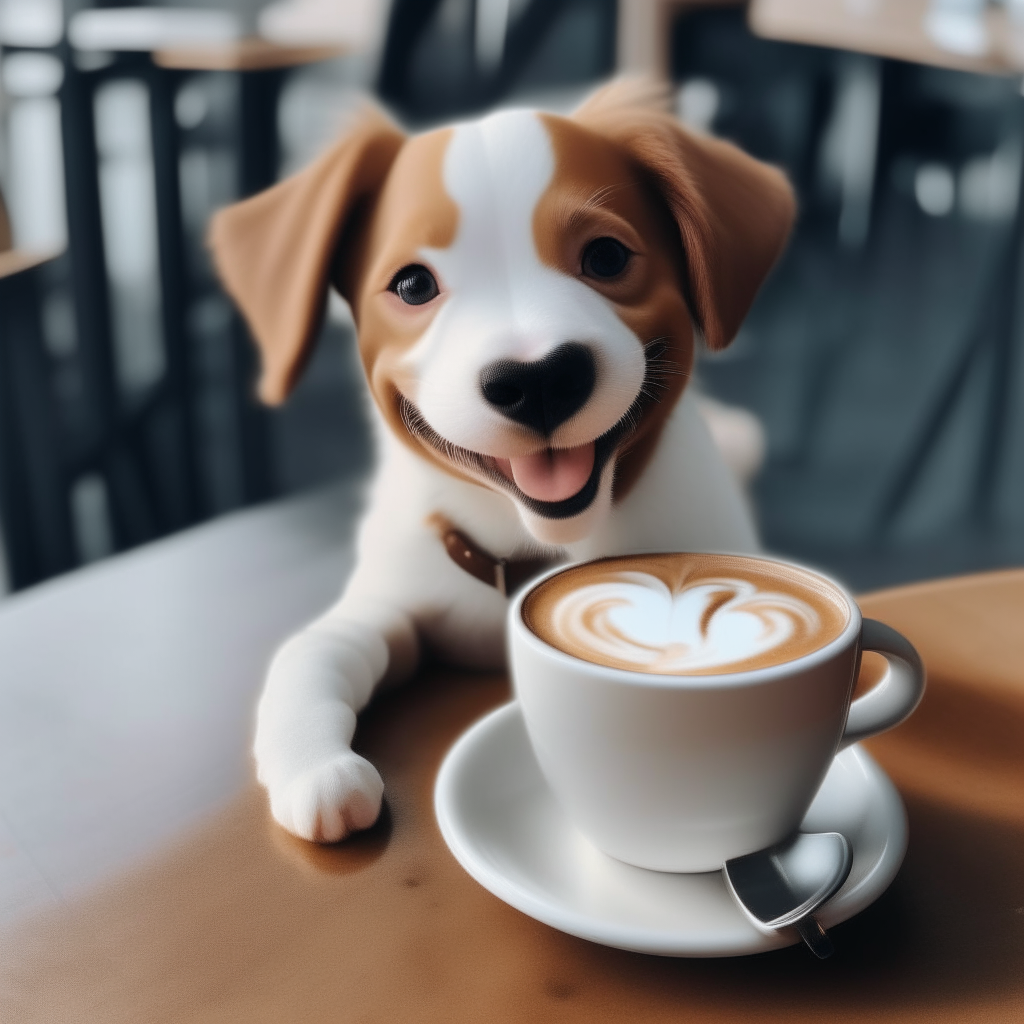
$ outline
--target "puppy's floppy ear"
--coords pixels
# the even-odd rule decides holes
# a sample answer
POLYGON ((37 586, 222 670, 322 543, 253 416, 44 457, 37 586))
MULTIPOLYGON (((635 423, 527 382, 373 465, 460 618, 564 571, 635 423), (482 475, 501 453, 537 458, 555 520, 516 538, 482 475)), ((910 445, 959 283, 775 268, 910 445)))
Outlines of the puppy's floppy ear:
POLYGON ((277 405, 286 398, 322 321, 332 260, 347 221, 363 202, 375 196, 405 139, 400 130, 378 111, 365 110, 351 131, 316 161, 297 174, 262 193, 219 211, 212 219, 208 242, 224 286, 241 310, 255 338, 263 359, 259 393, 264 402, 277 405))
POLYGON ((685 130, 667 110, 667 94, 664 88, 648 81, 627 78, 614 81, 591 96, 573 115, 576 121, 621 145, 651 176, 677 222, 686 259, 691 312, 710 349, 722 349, 734 338, 759 288, 784 247, 795 216, 795 202, 790 185, 781 172, 750 157, 731 144, 685 130))

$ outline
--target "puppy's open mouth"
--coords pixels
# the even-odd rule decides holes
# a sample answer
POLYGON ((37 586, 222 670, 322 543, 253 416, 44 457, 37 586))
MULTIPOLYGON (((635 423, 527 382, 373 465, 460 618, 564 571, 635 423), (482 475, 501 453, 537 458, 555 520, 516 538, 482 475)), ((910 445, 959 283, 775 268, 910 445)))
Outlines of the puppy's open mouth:
POLYGON ((550 503, 558 503, 571 497, 580 491, 589 479, 594 467, 596 446, 593 441, 570 449, 547 449, 534 454, 512 458, 495 458, 495 463, 500 472, 526 495, 535 500, 550 503))
POLYGON ((569 449, 546 449, 536 454, 510 459, 501 459, 480 454, 453 444, 434 431, 414 405, 403 396, 399 395, 400 414, 410 433, 435 450, 448 461, 476 475, 481 475, 497 488, 509 494, 535 514, 552 519, 566 519, 580 514, 588 508, 597 494, 602 471, 636 421, 636 410, 632 408, 608 431, 589 443, 569 449))

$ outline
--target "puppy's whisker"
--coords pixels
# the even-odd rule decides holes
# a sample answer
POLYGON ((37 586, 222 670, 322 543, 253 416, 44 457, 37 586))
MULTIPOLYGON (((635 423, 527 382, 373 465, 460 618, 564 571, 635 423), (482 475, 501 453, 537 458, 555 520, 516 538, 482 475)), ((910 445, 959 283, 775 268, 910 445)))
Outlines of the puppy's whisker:
POLYGON ((659 402, 673 390, 671 383, 673 377, 682 377, 686 379, 691 376, 690 371, 668 354, 671 340, 670 336, 659 336, 649 339, 644 345, 644 353, 646 366, 644 379, 636 398, 637 411, 634 416, 639 416, 647 405, 659 402))
POLYGON ((587 221, 588 214, 603 208, 611 196, 618 191, 629 187, 630 182, 618 182, 607 185, 580 199, 573 197, 568 198, 565 202, 564 207, 572 205, 572 209, 564 209, 560 217, 565 231, 572 231, 587 221))

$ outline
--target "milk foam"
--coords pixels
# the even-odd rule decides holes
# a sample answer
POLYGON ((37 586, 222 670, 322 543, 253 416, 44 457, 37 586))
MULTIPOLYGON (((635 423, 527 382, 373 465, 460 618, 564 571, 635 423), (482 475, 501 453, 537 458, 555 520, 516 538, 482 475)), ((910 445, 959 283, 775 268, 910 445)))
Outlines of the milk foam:
POLYGON ((570 646, 591 651, 595 660, 647 672, 670 674, 707 672, 762 656, 800 636, 812 636, 823 627, 816 608, 792 594, 763 590, 749 580, 725 577, 701 580, 674 593, 660 578, 642 571, 624 570, 607 573, 601 581, 581 586, 561 596, 551 610, 550 631, 570 646))

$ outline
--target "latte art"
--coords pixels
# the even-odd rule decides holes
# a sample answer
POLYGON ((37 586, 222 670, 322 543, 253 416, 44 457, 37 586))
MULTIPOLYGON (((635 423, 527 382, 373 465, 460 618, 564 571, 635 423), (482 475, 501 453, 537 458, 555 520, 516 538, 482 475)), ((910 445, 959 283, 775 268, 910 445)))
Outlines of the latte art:
POLYGON ((787 593, 763 591, 749 581, 729 578, 703 581, 674 594, 662 580, 645 572, 625 571, 612 573, 606 581, 585 586, 562 597, 552 610, 551 629, 569 644, 589 650, 603 663, 660 674, 701 673, 755 658, 790 642, 797 635, 814 635, 821 626, 820 617, 811 605, 787 593))
POLYGON ((583 660, 625 670, 668 675, 714 675, 760 668, 793 660, 821 648, 840 635, 849 619, 849 609, 834 587, 805 570, 764 559, 728 555, 672 554, 610 558, 571 567, 541 582, 523 602, 522 615, 530 629, 546 643, 583 660))

